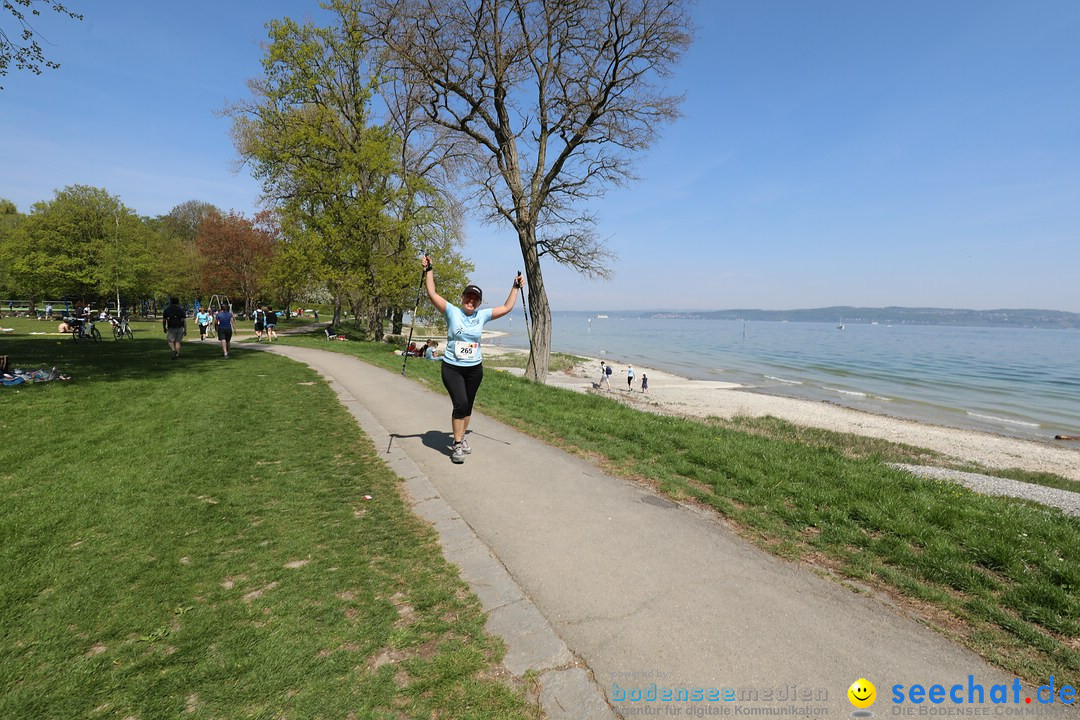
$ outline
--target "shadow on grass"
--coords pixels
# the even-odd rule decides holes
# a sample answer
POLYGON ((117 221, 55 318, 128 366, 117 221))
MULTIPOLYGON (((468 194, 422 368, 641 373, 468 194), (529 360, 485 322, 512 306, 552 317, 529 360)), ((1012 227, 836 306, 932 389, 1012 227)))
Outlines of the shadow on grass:
MULTIPOLYGON (((9 368, 27 371, 56 368, 61 374, 70 376, 73 382, 101 382, 158 377, 179 371, 194 372, 204 363, 224 362, 219 341, 209 339, 201 343, 199 339, 184 341, 179 360, 173 360, 163 331, 139 328, 134 339, 116 340, 108 336, 97 342, 91 340, 75 341, 69 336, 51 335, 41 336, 13 335, 0 338, 0 354, 9 356, 9 368)), ((226 362, 242 362, 244 353, 240 352, 226 362)), ((32 386, 20 385, 24 389, 32 386)))

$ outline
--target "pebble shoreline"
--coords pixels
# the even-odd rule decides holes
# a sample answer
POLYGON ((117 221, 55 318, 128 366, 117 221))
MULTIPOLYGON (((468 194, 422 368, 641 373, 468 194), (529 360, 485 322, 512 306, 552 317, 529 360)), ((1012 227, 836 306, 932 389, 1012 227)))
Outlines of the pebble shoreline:
MULTIPOLYGON (((646 411, 700 418, 714 416, 729 419, 739 416, 755 417, 772 416, 800 425, 877 438, 936 451, 957 462, 973 463, 989 469, 1017 468, 1032 472, 1047 472, 1080 482, 1080 445, 1048 438, 1046 442, 1031 441, 883 416, 826 403, 747 392, 734 383, 692 380, 651 368, 635 366, 637 377, 632 391, 626 391, 626 364, 612 359, 604 359, 614 366, 610 394, 621 401, 646 411), (640 393, 640 378, 643 373, 649 376, 649 393, 640 393)), ((610 392, 593 387, 599 379, 600 359, 590 359, 566 373, 554 372, 548 374, 547 384, 581 392, 610 392)), ((493 367, 498 367, 498 354, 526 352, 518 349, 485 346, 484 351, 493 367)))
POLYGON ((936 467, 911 465, 898 463, 893 466, 918 476, 955 482, 981 494, 1025 499, 1062 510, 1067 515, 1080 516, 1080 493, 1011 480, 997 477, 936 467))

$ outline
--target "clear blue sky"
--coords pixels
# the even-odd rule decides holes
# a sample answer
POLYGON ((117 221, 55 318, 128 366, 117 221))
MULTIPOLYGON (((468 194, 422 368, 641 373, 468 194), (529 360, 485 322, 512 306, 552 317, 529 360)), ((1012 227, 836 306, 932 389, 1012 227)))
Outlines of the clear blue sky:
MULTIPOLYGON (((986 308, 1027 307, 1080 311, 1080 4, 1074 0, 918 0, 903 3, 854 0, 703 0, 696 8, 698 35, 670 87, 686 94, 683 119, 665 129, 661 140, 637 161, 640 180, 594 204, 602 232, 618 255, 613 282, 590 281, 554 266, 544 268, 554 309, 786 309, 840 304, 986 308)), ((82 23, 48 15, 39 21, 49 55, 64 65, 39 77, 11 70, 0 93, 0 193, 25 211, 69 183, 103 187, 143 215, 159 215, 192 198, 252 214, 259 188, 246 172, 234 173, 229 120, 214 116, 229 101, 246 97, 245 80, 257 75, 267 19, 319 15, 315 0, 171 3, 71 0, 67 4, 86 15, 82 23)), ((512 231, 472 223, 465 252, 478 265, 474 279, 487 289, 507 287, 522 263, 512 231)))

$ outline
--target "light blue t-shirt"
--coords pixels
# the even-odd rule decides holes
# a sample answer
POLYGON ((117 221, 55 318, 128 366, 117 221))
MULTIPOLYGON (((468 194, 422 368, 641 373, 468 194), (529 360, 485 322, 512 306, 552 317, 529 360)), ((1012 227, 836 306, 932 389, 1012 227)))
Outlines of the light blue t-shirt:
POLYGON ((492 308, 477 310, 472 316, 468 316, 459 308, 447 302, 445 315, 448 327, 447 346, 443 356, 444 362, 459 366, 473 366, 481 363, 482 358, 480 343, 483 327, 492 317, 492 308))

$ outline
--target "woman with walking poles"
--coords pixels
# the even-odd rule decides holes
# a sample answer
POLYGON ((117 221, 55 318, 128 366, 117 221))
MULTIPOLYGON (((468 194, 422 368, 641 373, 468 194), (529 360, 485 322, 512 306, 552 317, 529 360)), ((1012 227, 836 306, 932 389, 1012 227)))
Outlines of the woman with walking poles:
POLYGON ((508 298, 502 306, 481 310, 482 290, 472 283, 465 287, 461 296, 461 308, 453 305, 436 292, 431 259, 426 254, 422 261, 425 290, 434 307, 445 316, 448 330, 442 365, 442 379, 453 403, 452 420, 453 442, 451 460, 459 465, 471 451, 465 436, 470 422, 474 400, 483 377, 482 355, 480 343, 484 325, 489 321, 500 318, 511 312, 516 303, 523 280, 520 274, 515 278, 508 298))

